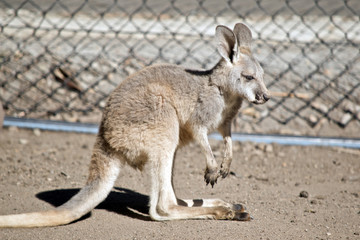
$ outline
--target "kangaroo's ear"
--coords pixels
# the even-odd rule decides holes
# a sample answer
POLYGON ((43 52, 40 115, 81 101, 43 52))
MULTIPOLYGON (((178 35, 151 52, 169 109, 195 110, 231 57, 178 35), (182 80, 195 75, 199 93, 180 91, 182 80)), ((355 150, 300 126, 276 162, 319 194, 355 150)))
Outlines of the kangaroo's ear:
POLYGON ((247 48, 246 50, 251 51, 251 45, 252 37, 250 29, 244 24, 242 23, 237 23, 234 28, 234 32, 236 39, 237 49, 238 47, 237 51, 240 51, 240 47, 247 48))
POLYGON ((215 36, 217 43, 217 49, 220 54, 227 62, 231 63, 232 58, 234 53, 234 47, 236 43, 236 39, 234 34, 231 29, 230 29, 225 26, 220 25, 216 27, 216 32, 215 36))

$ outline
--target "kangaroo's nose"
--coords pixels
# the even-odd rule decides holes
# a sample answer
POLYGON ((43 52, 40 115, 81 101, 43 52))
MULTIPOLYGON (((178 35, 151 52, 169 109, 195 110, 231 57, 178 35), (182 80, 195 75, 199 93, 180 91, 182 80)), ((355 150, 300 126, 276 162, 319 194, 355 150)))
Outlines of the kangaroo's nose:
POLYGON ((271 98, 270 97, 268 94, 264 93, 263 95, 263 99, 266 101, 267 101, 271 98))

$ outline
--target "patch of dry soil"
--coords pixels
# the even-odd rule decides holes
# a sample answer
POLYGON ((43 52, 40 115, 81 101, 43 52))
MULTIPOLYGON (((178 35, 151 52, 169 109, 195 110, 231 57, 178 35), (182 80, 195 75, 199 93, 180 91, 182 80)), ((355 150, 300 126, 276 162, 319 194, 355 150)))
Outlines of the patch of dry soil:
MULTIPOLYGON (((189 220, 166 222, 152 222, 147 214, 147 205, 149 189, 148 174, 132 170, 128 167, 124 167, 113 190, 105 202, 82 219, 74 223, 65 226, 29 229, 0 229, 0 239, 182 239, 360 239, 360 151, 340 148, 308 147, 269 145, 260 145, 249 143, 234 143, 234 160, 232 166, 232 174, 227 178, 219 181, 213 188, 206 186, 203 177, 205 162, 198 146, 194 144, 178 152, 174 171, 175 175, 174 183, 178 198, 218 198, 237 203, 244 203, 254 219, 249 222, 203 220, 189 220)), ((76 192, 86 181, 88 164, 95 135, 34 131, 11 128, 0 130, 0 214, 18 213, 49 209, 64 202, 76 192)), ((213 150, 219 160, 221 154, 222 142, 212 141, 213 150)))

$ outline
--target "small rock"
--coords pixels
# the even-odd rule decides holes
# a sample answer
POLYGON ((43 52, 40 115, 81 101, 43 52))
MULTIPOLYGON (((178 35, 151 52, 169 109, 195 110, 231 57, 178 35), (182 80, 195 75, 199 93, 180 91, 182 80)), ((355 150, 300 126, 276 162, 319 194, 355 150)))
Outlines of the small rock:
POLYGON ((265 151, 265 144, 264 143, 260 143, 256 145, 255 148, 259 149, 260 150, 265 151))
POLYGON ((307 209, 305 210, 304 211, 304 212, 309 213, 316 213, 316 211, 311 209, 307 209))
POLYGON ((311 124, 315 125, 318 121, 318 118, 314 115, 310 115, 308 119, 309 120, 311 124))
POLYGON ((344 101, 343 105, 342 107, 345 112, 349 112, 351 113, 355 112, 355 107, 354 103, 353 103, 349 101, 344 101))
POLYGON ((41 135, 41 131, 38 129, 34 129, 33 132, 35 136, 39 137, 41 135))
POLYGON ((70 122, 77 122, 79 118, 78 119, 78 115, 77 113, 73 113, 69 114, 68 113, 64 113, 62 116, 65 121, 70 122))
POLYGON ((311 204, 315 205, 318 204, 317 200, 314 199, 310 201, 310 205, 311 204))
POLYGON ((270 110, 266 109, 260 113, 260 117, 263 118, 267 117, 269 115, 269 111, 270 110))
POLYGON ((267 144, 265 147, 265 152, 269 153, 273 153, 274 149, 273 151, 273 146, 271 144, 267 144))
POLYGON ((350 194, 357 198, 359 198, 359 193, 358 193, 354 192, 356 193, 352 193, 350 194))
POLYGON ((263 181, 266 182, 270 180, 266 177, 256 177, 255 175, 255 179, 259 181, 263 181))
POLYGON ((333 164, 336 166, 340 166, 341 164, 339 161, 335 160, 333 160, 333 164))
POLYGON ((328 111, 328 107, 322 103, 318 102, 313 102, 312 101, 311 106, 320 111, 324 113, 327 113, 328 111))
POLYGON ((58 121, 62 120, 62 118, 60 114, 54 114, 56 115, 51 115, 50 114, 49 119, 54 121, 58 121))
POLYGON ((66 178, 70 178, 70 176, 64 172, 60 172, 60 175, 66 177, 66 178))
POLYGON ((308 192, 306 191, 301 191, 299 195, 301 198, 308 198, 309 196, 308 192))
POLYGON ((26 139, 19 139, 19 143, 23 145, 26 145, 28 142, 28 140, 26 139))
POLYGON ((99 104, 100 107, 103 108, 106 106, 106 101, 101 101, 99 104))
POLYGON ((314 197, 319 200, 324 200, 325 198, 326 197, 322 195, 318 195, 314 197))
POLYGON ((131 66, 126 66, 124 69, 128 74, 129 75, 133 74, 138 70, 136 69, 131 66))
POLYGON ((352 115, 349 113, 347 113, 343 115, 340 122, 342 124, 340 125, 346 126, 352 119, 352 115))

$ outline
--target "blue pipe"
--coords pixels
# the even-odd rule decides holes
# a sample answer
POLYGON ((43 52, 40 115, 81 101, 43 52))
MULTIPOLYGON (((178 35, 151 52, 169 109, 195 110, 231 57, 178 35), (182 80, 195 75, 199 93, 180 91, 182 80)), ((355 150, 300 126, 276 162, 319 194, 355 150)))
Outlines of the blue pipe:
POLYGON ((3 126, 6 127, 15 126, 21 128, 25 128, 45 130, 56 131, 75 132, 82 133, 97 134, 98 130, 98 124, 80 123, 74 123, 62 121, 41 120, 37 119, 30 119, 10 117, 5 117, 4 119, 3 126))
MULTIPOLYGON (((249 141, 257 143, 275 143, 283 145, 319 146, 323 146, 340 147, 360 149, 360 138, 350 138, 328 137, 297 136, 285 135, 276 135, 254 134, 232 133, 232 140, 243 142, 249 141)), ((82 133, 97 134, 98 130, 98 124, 80 123, 75 123, 60 121, 41 120, 35 119, 29 119, 10 117, 5 117, 3 125, 6 127, 15 126, 21 128, 25 128, 45 130, 56 131, 75 132, 82 133)), ((221 140, 222 139, 221 135, 217 133, 209 134, 210 138, 221 140)))

